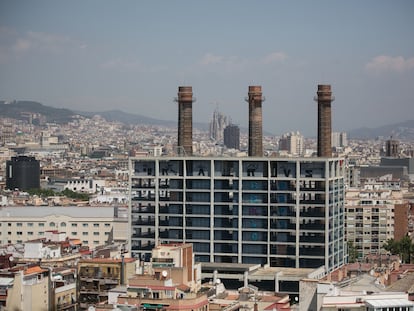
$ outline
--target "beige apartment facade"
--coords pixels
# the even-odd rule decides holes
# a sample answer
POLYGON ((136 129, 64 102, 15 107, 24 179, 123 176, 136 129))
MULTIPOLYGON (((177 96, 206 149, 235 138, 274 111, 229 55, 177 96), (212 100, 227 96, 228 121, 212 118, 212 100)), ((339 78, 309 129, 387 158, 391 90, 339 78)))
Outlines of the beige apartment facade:
POLYGON ((127 239, 126 231, 127 225, 127 218, 122 218, 116 207, 92 207, 56 206, 51 207, 47 206, 36 207, 31 206, 0 207, 0 210, 0 242, 1 245, 14 244, 46 237, 48 231, 56 231, 66 233, 67 238, 75 238, 80 240, 83 245, 87 245, 92 249, 113 240, 121 241, 127 239))
POLYGON ((346 213, 346 233, 347 241, 352 243, 356 250, 360 259, 370 254, 375 254, 384 253, 383 244, 389 239, 394 239, 395 211, 395 205, 403 203, 402 196, 402 190, 395 188, 391 188, 380 182, 375 182, 364 185, 360 188, 348 189, 346 196, 345 215, 346 213))

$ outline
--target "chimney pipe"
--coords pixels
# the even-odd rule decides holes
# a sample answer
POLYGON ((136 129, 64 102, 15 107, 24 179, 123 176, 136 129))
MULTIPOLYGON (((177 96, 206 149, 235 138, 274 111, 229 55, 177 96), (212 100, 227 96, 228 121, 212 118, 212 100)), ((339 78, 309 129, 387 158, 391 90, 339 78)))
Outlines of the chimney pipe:
POLYGON ((178 91, 178 97, 174 100, 178 102, 179 111, 178 112, 178 153, 181 155, 192 156, 193 152, 192 147, 192 103, 196 100, 193 97, 192 86, 179 86, 178 91))
POLYGON ((245 100, 249 103, 249 134, 248 141, 249 139, 248 154, 250 156, 263 157, 263 141, 262 118, 262 102, 266 99, 262 95, 262 86, 249 86, 248 96, 245 100))
POLYGON ((318 104, 318 120, 317 153, 318 157, 331 157, 332 155, 331 137, 332 133, 331 118, 331 102, 334 101, 331 90, 331 85, 318 85, 317 95, 314 99, 318 104))

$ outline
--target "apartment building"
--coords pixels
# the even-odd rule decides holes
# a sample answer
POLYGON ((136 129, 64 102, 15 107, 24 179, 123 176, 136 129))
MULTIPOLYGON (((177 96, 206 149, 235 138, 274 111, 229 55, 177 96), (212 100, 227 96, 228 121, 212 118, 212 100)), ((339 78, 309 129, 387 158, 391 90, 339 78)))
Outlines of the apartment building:
POLYGON ((144 274, 138 274, 129 279, 126 287, 121 287, 114 289, 109 298, 109 304, 120 309, 125 309, 132 307, 138 307, 138 309, 153 310, 184 310, 207 311, 209 302, 206 291, 201 291, 201 265, 194 263, 193 249, 191 244, 161 244, 152 250, 152 260, 149 266, 148 272, 144 274))
POLYGON ((78 262, 78 280, 79 288, 78 290, 79 296, 78 300, 80 309, 85 310, 92 306, 108 301, 108 291, 120 285, 125 284, 129 278, 136 274, 136 260, 132 258, 113 259, 103 258, 94 258, 92 259, 83 259, 78 262))
POLYGON ((399 205, 403 203, 403 199, 402 192, 399 187, 399 183, 394 181, 378 180, 367 180, 362 184, 361 188, 352 188, 347 190, 346 197, 346 234, 348 242, 352 242, 358 253, 358 257, 362 258, 370 254, 380 253, 382 249, 382 245, 389 239, 394 238, 395 210, 395 204, 399 205))
POLYGON ((291 132, 286 134, 285 134, 280 138, 279 143, 279 150, 283 150, 288 152, 290 154, 296 156, 302 156, 304 153, 304 137, 298 132, 291 132))
POLYGON ((100 207, 54 206, 9 206, 7 207, 0 207, 0 239, 2 245, 9 244, 23 243, 26 241, 44 238, 48 231, 57 231, 65 233, 67 237, 80 239, 83 246, 88 246, 92 249, 100 245, 104 245, 111 240, 124 241, 128 239, 126 234, 127 222, 127 214, 119 211, 123 208, 104 206, 100 207))
POLYGON ((160 158, 130 158, 131 177, 130 188, 131 193, 130 244, 132 256, 149 261, 152 249, 160 243, 193 243, 196 262, 208 262, 249 263, 283 267, 306 268, 325 267, 326 271, 330 271, 342 265, 346 260, 344 221, 344 160, 337 158, 307 158, 283 159, 258 157, 238 158, 202 157, 164 157, 160 158))
POLYGON ((76 294, 77 289, 76 286, 76 273, 75 269, 71 269, 63 267, 59 268, 54 268, 52 274, 52 286, 54 293, 54 297, 53 302, 55 310, 60 311, 74 311, 78 310, 78 306, 76 294))
POLYGON ((50 271, 37 265, 28 267, 24 266, 16 267, 7 271, 0 273, 0 310, 50 310, 53 303, 52 298, 53 295, 52 290, 50 276, 50 271))

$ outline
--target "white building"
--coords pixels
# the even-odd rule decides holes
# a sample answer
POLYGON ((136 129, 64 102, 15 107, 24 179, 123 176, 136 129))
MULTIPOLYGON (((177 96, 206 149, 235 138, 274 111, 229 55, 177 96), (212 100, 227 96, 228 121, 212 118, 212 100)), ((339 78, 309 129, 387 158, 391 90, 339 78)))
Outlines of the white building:
POLYGON ((289 132, 291 133, 283 134, 279 142, 279 150, 283 150, 288 152, 291 155, 298 156, 302 156, 304 153, 304 137, 298 132, 289 132))
POLYGON ((127 214, 118 211, 127 208, 113 207, 86 207, 64 206, 15 206, 11 207, 0 207, 0 245, 22 243, 29 240, 33 240, 46 237, 48 231, 56 230, 64 233, 71 238, 77 238, 81 240, 83 245, 87 245, 92 249, 100 245, 105 245, 109 240, 122 241, 127 240, 127 214))
POLYGON ((344 147, 348 146, 347 133, 345 132, 333 132, 332 135, 332 147, 344 147))

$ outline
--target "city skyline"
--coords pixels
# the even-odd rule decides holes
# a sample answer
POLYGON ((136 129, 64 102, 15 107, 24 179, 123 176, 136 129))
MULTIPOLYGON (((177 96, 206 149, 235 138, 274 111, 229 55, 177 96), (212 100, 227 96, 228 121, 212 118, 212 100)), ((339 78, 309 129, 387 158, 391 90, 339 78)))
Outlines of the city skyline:
POLYGON ((294 2, 268 1, 257 4, 246 1, 214 1, 138 2, 126 1, 121 3, 91 1, 85 2, 56 3, 52 1, 22 1, 17 3, 2 1, 0 5, 0 93, 3 100, 34 100, 53 107, 87 111, 102 111, 115 109, 165 120, 176 120, 177 105, 173 100, 177 95, 177 85, 190 85, 197 100, 193 105, 193 122, 207 122, 218 102, 221 111, 242 127, 248 127, 248 106, 244 100, 247 95, 249 85, 261 85, 266 100, 263 104, 263 130, 277 134, 298 130, 307 136, 316 136, 316 104, 313 100, 319 84, 331 84, 333 96, 337 98, 332 104, 332 125, 334 131, 343 131, 364 126, 371 127, 407 120, 414 114, 414 94, 412 87, 414 80, 414 43, 412 38, 414 4, 409 1, 389 2, 385 1, 343 2, 336 1, 294 2))

